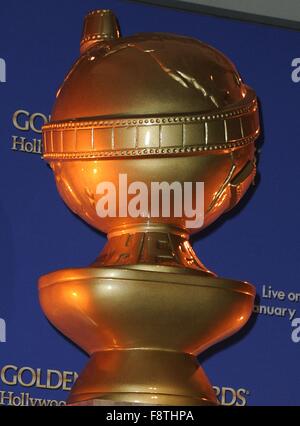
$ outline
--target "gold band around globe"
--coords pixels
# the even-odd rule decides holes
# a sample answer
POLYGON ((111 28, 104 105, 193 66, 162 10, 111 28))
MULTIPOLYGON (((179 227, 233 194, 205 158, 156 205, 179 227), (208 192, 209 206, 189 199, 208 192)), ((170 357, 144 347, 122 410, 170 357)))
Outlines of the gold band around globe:
POLYGON ((154 155, 152 156, 161 155, 195 154, 196 152, 207 151, 225 150, 232 149, 244 146, 255 141, 256 137, 250 137, 246 139, 221 145, 201 146, 191 146, 180 148, 175 148, 173 147, 167 148, 145 149, 141 150, 133 149, 124 151, 122 150, 99 151, 77 152, 64 152, 46 153, 43 155, 43 159, 51 161, 55 160, 90 159, 112 157, 132 157, 154 155))
POLYGON ((259 130, 258 110, 256 100, 253 100, 247 107, 221 114, 139 118, 98 120, 94 119, 72 120, 61 122, 54 122, 43 127, 44 159, 103 157, 108 156, 121 156, 167 154, 175 154, 240 147, 252 141, 258 136, 259 130))

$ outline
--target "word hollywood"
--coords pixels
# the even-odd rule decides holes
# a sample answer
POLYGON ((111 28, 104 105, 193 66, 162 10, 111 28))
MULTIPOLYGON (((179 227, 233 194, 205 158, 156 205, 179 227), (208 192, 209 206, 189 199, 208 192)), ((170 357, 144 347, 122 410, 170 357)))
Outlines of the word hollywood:
MULTIPOLYGON (((179 421, 194 420, 193 416, 191 411, 179 410, 152 410, 146 414, 147 413, 142 414, 142 417, 151 421, 179 421)), ((135 424, 138 423, 141 417, 141 412, 119 412, 114 410, 108 413, 106 417, 106 421, 129 421, 135 424)))
POLYGON ((0 58, 0 81, 1 83, 5 83, 6 81, 6 63, 4 59, 2 58, 0 58))
POLYGON ((98 216, 102 218, 107 217, 149 217, 153 218, 162 216, 163 217, 181 217, 185 216, 191 220, 185 220, 186 228, 199 228, 203 225, 204 215, 204 182, 184 182, 183 188, 181 182, 151 182, 150 189, 150 197, 148 186, 145 182, 135 181, 128 185, 127 174, 119 174, 119 184, 117 188, 113 182, 102 182, 97 185, 96 194, 101 197, 96 204, 96 211, 98 216), (195 197, 195 208, 193 208, 193 200, 195 197))
POLYGON ((28 392, 21 392, 20 394, 16 394, 11 391, 0 391, 0 405, 15 406, 62 406, 66 405, 66 401, 53 400, 49 399, 37 398, 32 397, 28 392))

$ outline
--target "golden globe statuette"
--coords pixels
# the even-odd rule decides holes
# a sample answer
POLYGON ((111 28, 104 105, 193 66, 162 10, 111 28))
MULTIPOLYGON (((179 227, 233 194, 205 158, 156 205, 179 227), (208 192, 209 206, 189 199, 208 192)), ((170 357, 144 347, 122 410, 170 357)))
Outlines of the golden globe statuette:
POLYGON ((60 270, 41 277, 39 284, 41 305, 48 319, 62 332, 89 354, 91 359, 73 387, 68 401, 72 404, 94 399, 121 404, 192 405, 217 405, 215 393, 204 372, 197 362, 196 356, 207 348, 239 330, 247 321, 252 311, 255 289, 249 283, 220 278, 206 269, 196 256, 189 242, 189 235, 200 229, 186 227, 186 217, 162 217, 99 217, 96 211, 97 198, 96 189, 99 182, 110 181, 117 186, 120 174, 126 174, 129 182, 144 181, 149 189, 153 180, 163 182, 204 182, 204 228, 238 203, 253 180, 255 173, 255 140, 259 133, 257 101, 254 91, 243 83, 233 64, 222 54, 213 48, 196 40, 172 34, 148 33, 121 38, 116 18, 110 10, 96 10, 86 15, 81 45, 81 55, 68 74, 57 94, 51 121, 43 127, 44 158, 52 168, 60 195, 69 207, 84 220, 97 229, 108 234, 108 242, 91 267, 60 270))

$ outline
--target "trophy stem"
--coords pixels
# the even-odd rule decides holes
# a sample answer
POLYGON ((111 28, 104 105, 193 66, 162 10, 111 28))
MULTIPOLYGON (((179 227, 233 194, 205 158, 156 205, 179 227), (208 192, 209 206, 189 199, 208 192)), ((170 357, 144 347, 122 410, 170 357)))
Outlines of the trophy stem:
POLYGON ((124 227, 120 230, 115 229, 108 234, 108 240, 104 248, 92 266, 97 267, 109 266, 114 267, 123 267, 135 269, 154 270, 164 272, 171 272, 172 268, 177 268, 178 273, 193 271, 203 275, 212 276, 216 275, 207 269, 198 258, 189 241, 189 234, 182 229, 167 225, 153 224, 151 225, 140 225, 128 227, 124 227))
POLYGON ((89 362, 81 374, 72 390, 68 403, 73 404, 88 400, 103 400, 103 406, 106 401, 112 401, 117 404, 119 403, 161 405, 218 405, 214 391, 203 370, 198 364, 196 357, 190 354, 164 350, 142 349, 132 349, 130 350, 113 350, 94 353, 89 362))

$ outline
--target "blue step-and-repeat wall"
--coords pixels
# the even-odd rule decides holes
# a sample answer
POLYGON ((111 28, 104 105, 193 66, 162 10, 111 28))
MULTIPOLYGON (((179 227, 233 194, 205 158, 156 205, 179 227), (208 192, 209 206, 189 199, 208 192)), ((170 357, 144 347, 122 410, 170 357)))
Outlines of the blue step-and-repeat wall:
POLYGON ((92 229, 70 212, 58 195, 50 168, 41 159, 41 125, 48 120, 56 91, 68 70, 78 55, 83 18, 90 9, 111 8, 118 15, 124 36, 138 32, 172 32, 195 37, 216 47, 232 59, 244 80, 256 90, 260 101, 263 133, 258 144, 259 157, 256 184, 237 208, 195 239, 194 248, 204 264, 224 277, 246 280, 255 284, 258 294, 254 313, 248 324, 240 333, 210 349, 200 359, 223 405, 300 405, 300 246, 299 229, 300 207, 300 32, 163 8, 128 1, 76 0, 29 1, 4 0, 0 8, 0 333, 0 405, 63 405, 69 389, 87 360, 87 356, 50 325, 39 306, 37 284, 39 275, 61 268, 88 265, 103 247, 106 238, 92 229))

